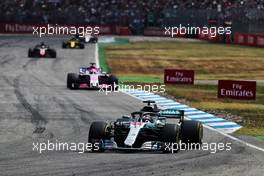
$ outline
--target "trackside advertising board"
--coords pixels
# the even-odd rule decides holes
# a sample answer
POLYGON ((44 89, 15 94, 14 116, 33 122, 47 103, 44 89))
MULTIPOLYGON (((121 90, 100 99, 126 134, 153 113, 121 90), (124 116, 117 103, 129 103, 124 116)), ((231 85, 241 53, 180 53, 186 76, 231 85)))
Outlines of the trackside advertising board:
POLYGON ((171 69, 165 69, 164 72, 164 83, 167 84, 194 84, 194 70, 187 70, 171 69))
MULTIPOLYGON (((90 26, 87 24, 82 25, 76 24, 71 24, 73 25, 67 24, 29 24, 11 23, 0 23, 0 33, 19 34, 21 34, 34 33, 34 29, 38 29, 43 28, 42 30, 44 30, 44 28, 46 28, 46 32, 49 33, 56 34, 60 32, 64 31, 65 28, 71 29, 73 31, 74 27, 76 29, 82 27, 86 27, 84 28, 91 27, 96 27, 94 26, 90 26)), ((98 26, 100 30, 100 34, 106 34, 104 35, 111 34, 115 34, 115 26, 98 26)), ((88 33, 87 30, 86 33, 88 33)))
POLYGON ((234 38, 234 42, 235 44, 246 45, 253 46, 264 47, 264 35, 251 34, 235 33, 234 38))
POLYGON ((243 100, 255 100, 256 98, 256 81, 246 81, 228 80, 219 80, 218 83, 218 98, 227 98, 243 100))

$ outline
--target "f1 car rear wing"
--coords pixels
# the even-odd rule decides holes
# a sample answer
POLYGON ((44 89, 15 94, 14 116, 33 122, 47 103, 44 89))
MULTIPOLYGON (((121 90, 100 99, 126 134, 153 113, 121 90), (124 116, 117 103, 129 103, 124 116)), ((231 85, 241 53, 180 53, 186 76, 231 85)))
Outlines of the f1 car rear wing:
POLYGON ((146 112, 158 112, 161 110, 157 107, 157 103, 156 105, 155 101, 149 100, 145 101, 142 102, 147 104, 147 106, 144 106, 141 110, 141 111, 146 112), (152 105, 153 103, 153 107, 152 105))
POLYGON ((150 106, 150 105, 155 103, 156 102, 151 100, 147 100, 142 102, 145 103, 149 106, 150 106))
POLYGON ((180 121, 183 121, 184 119, 184 110, 168 109, 164 109, 166 110, 161 110, 158 114, 159 118, 167 118, 180 119, 180 121))

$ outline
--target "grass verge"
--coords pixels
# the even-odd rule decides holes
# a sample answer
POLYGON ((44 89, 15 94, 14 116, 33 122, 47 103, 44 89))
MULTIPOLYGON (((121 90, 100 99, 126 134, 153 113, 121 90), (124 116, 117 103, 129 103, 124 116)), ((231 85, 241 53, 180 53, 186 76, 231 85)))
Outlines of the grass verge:
POLYGON ((162 80, 158 77, 150 76, 146 76, 138 75, 140 76, 132 75, 133 76, 125 75, 121 75, 120 77, 119 75, 119 80, 122 82, 128 83, 129 81, 129 83, 133 82, 136 83, 134 82, 147 83, 161 83, 162 80))
POLYGON ((109 65, 112 69, 112 72, 118 75, 123 75, 125 74, 130 75, 139 74, 162 78, 163 69, 173 67, 173 68, 192 69, 196 71, 196 79, 212 80, 223 79, 264 79, 264 50, 260 48, 246 47, 242 46, 215 44, 210 44, 203 42, 170 42, 135 42, 123 45, 116 45, 107 47, 106 54, 110 61, 109 65))
POLYGON ((106 57, 105 46, 101 45, 100 44, 98 48, 99 52, 99 58, 100 66, 103 70, 103 71, 107 72, 111 72, 111 71, 108 65, 106 57))

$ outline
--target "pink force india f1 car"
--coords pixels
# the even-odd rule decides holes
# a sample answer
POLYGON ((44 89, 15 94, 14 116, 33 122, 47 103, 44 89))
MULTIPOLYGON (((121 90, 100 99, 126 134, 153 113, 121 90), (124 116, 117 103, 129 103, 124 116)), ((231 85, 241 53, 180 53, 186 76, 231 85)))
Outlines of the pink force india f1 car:
POLYGON ((72 89, 103 89, 112 90, 110 91, 118 90, 118 79, 113 75, 102 72, 102 69, 95 66, 95 63, 91 63, 90 67, 81 67, 79 70, 79 74, 73 73, 68 73, 67 78, 67 88, 72 89))

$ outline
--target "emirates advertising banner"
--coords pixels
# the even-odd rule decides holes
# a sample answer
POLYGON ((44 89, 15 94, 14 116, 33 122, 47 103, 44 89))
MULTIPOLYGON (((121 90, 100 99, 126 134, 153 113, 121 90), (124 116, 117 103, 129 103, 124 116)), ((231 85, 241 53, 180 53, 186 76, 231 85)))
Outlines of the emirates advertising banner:
POLYGON ((171 69, 165 69, 164 74, 164 83, 167 84, 194 84, 194 70, 187 70, 171 69))
POLYGON ((256 98, 256 81, 246 81, 228 80, 219 80, 218 83, 218 98, 228 98, 242 100, 255 100, 256 98))

